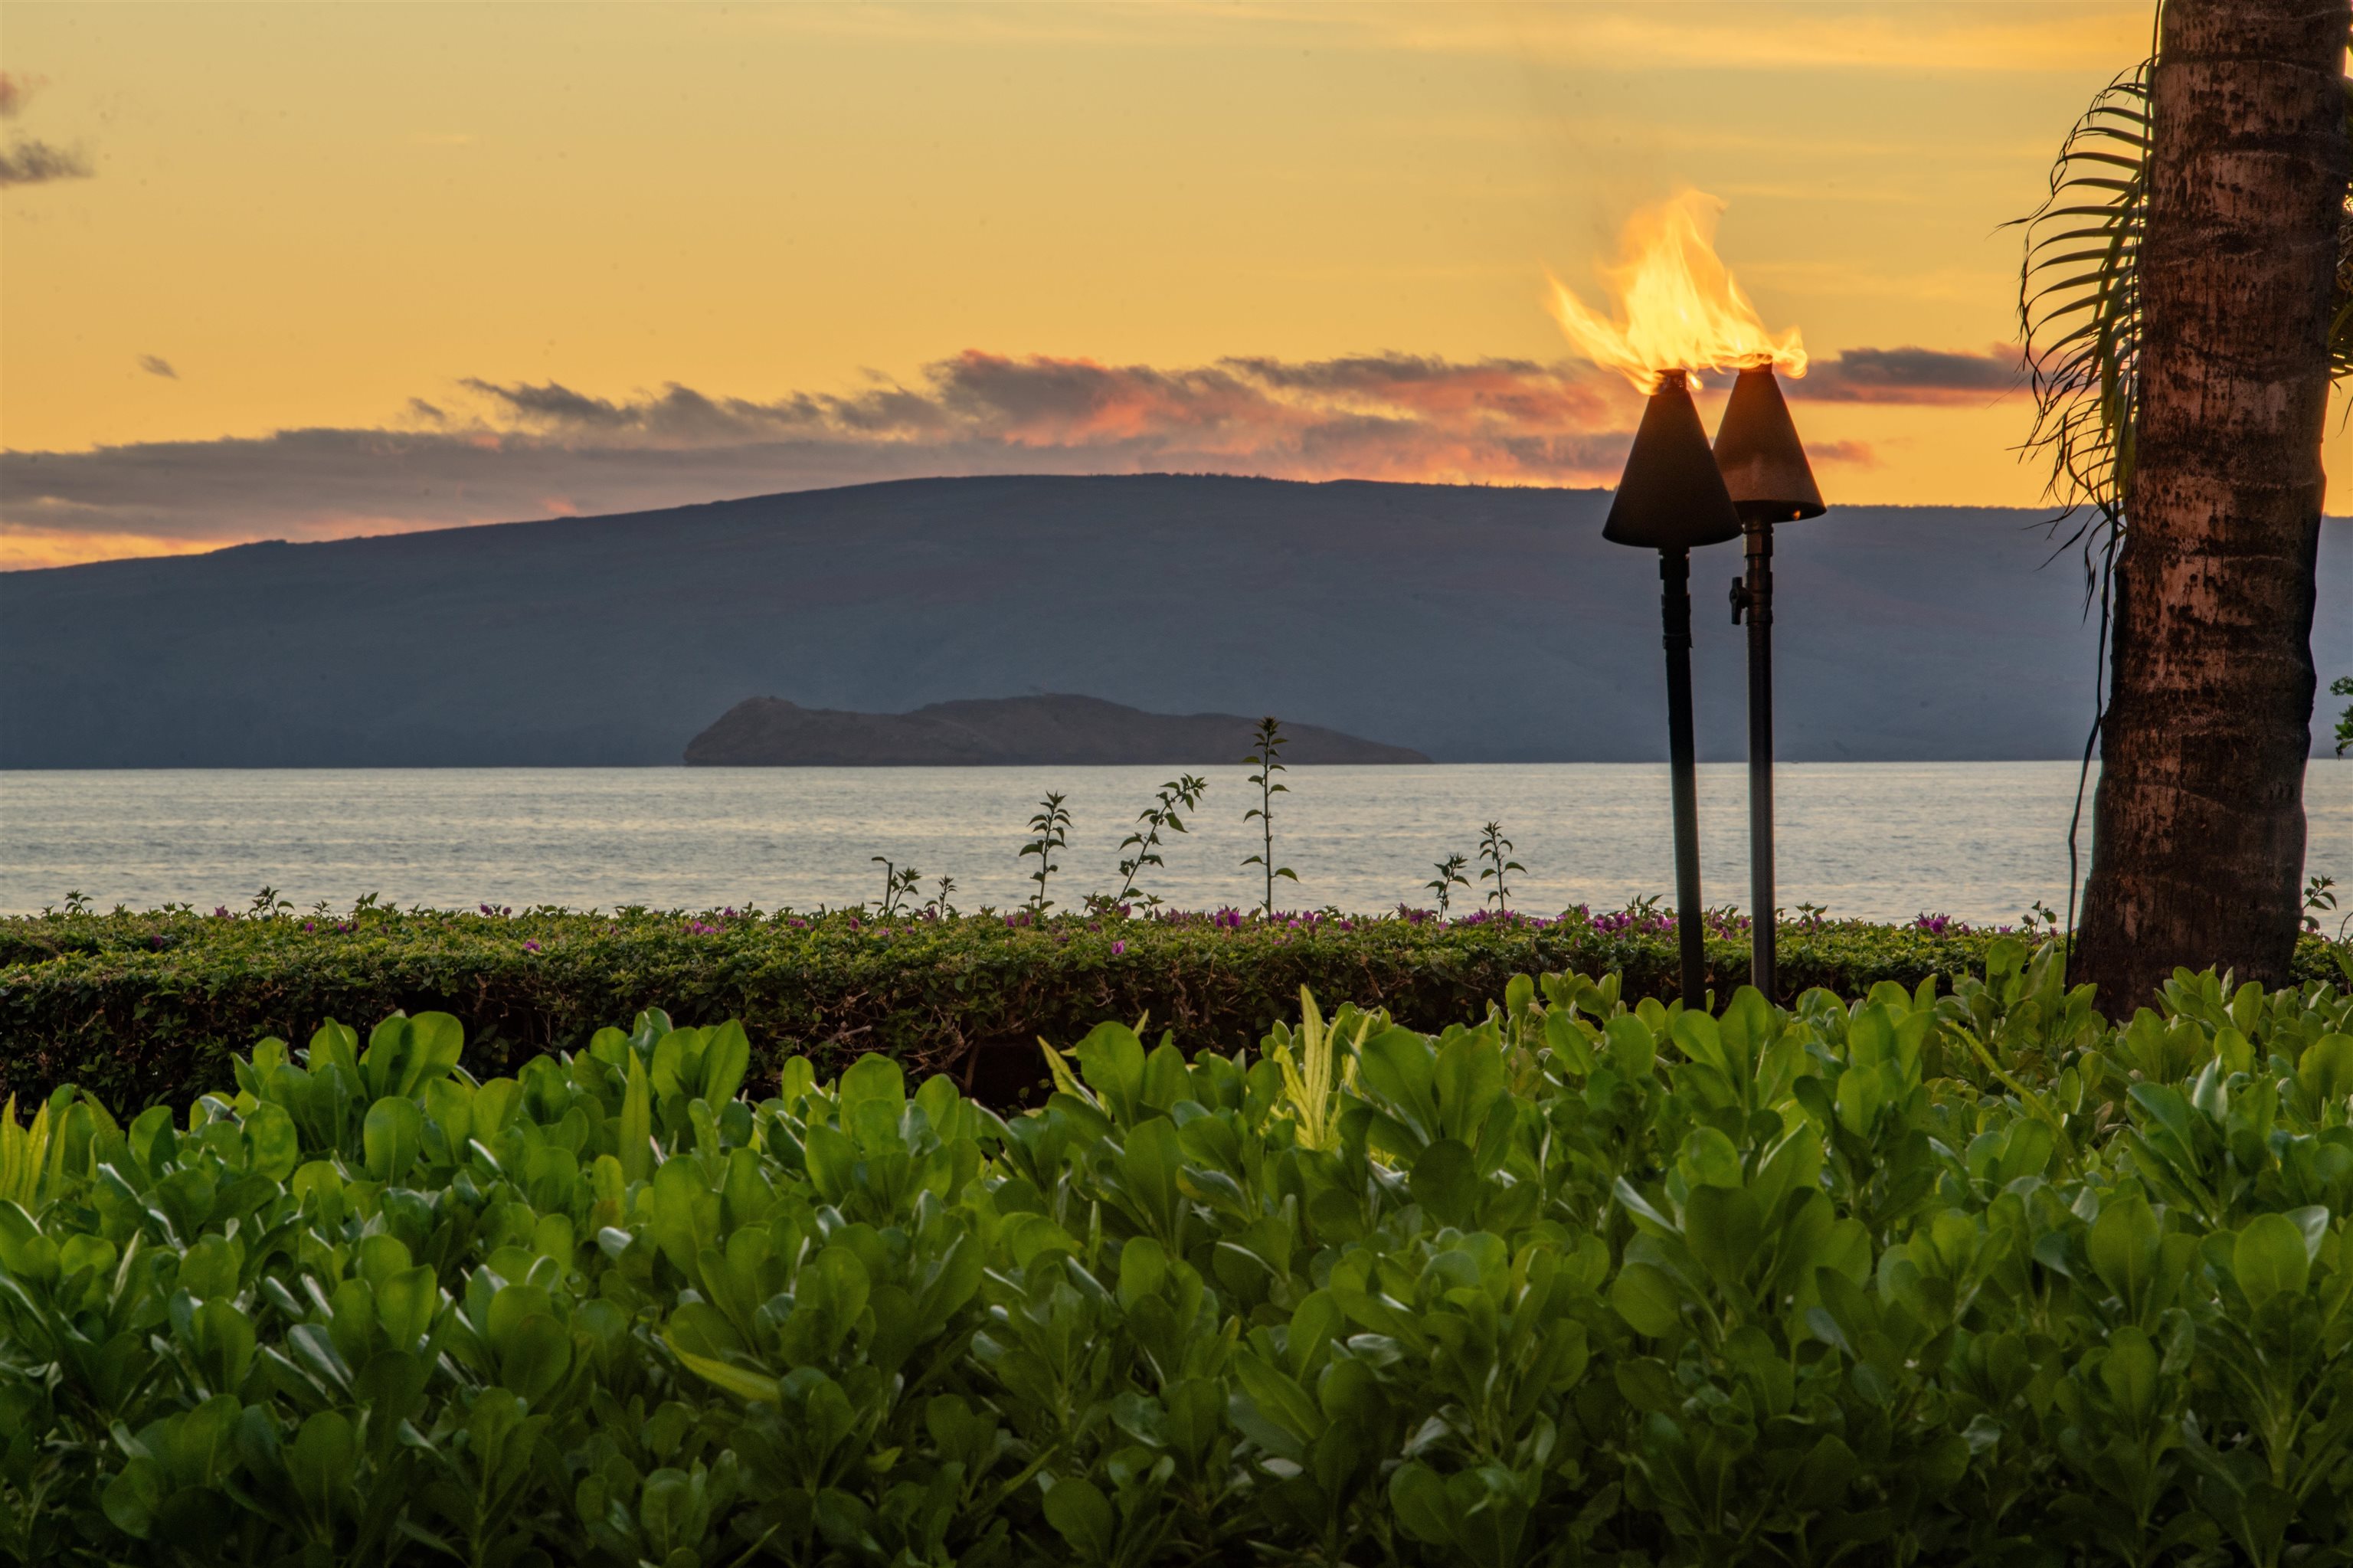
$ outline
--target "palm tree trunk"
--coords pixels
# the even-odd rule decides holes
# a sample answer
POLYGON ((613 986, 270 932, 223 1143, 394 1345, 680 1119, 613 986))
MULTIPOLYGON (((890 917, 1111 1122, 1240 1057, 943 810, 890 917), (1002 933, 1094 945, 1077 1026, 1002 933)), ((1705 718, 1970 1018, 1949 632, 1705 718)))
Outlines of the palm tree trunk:
POLYGON ((2165 0, 2153 90, 2153 143, 2147 226, 2138 261, 2142 318, 2135 462, 2126 494, 2126 537, 2118 556, 2114 652, 2080 967, 2112 1014, 2146 1003, 2176 965, 2232 967, 2242 980, 2285 980, 2298 927, 2306 827, 2301 798, 2316 683, 2309 644, 2324 483, 2320 448, 2327 401, 2328 306, 2349 164, 2341 73, 2350 22, 2347 0, 2165 0))

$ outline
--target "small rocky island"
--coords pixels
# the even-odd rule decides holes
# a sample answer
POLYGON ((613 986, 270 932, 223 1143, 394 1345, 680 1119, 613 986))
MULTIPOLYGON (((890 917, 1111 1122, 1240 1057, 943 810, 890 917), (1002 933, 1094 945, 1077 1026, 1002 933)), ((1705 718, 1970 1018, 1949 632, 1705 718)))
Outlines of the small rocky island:
MULTIPOLYGON (((1240 761, 1250 749, 1255 720, 1225 714, 1159 715, 1080 694, 947 701, 898 715, 807 708, 776 697, 752 698, 738 704, 690 742, 683 758, 690 766, 755 766, 1200 765, 1240 761)), ((1418 764, 1431 760, 1417 750, 1374 742, 1320 726, 1285 724, 1282 760, 1289 764, 1418 764)))

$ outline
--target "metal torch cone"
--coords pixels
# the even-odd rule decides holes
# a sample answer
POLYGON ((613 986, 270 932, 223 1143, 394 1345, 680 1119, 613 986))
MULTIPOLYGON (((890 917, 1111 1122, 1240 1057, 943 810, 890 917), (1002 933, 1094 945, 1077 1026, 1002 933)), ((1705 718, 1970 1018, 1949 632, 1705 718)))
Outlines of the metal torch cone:
POLYGON ((1772 531, 1774 524, 1819 516, 1826 508, 1770 365, 1739 372, 1715 443, 1715 458, 1741 524, 1746 545, 1746 577, 1732 585, 1733 622, 1747 619, 1747 645, 1752 949, 1751 980, 1768 999, 1776 996, 1776 918, 1771 646, 1772 610, 1772 531))
POLYGON ((1696 807, 1695 758, 1690 657, 1689 553, 1692 548, 1737 538, 1742 526, 1691 398, 1683 372, 1670 371, 1648 401, 1605 525, 1604 537, 1612 542, 1659 550, 1663 640, 1666 658, 1682 997, 1686 1008, 1705 1006, 1705 966, 1696 807))

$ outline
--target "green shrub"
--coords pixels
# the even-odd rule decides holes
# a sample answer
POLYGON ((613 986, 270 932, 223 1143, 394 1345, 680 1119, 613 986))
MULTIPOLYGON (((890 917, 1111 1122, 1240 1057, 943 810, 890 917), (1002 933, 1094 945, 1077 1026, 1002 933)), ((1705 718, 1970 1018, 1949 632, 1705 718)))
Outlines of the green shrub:
MULTIPOLYGON (((189 912, 0 918, 0 1091, 29 1101, 70 1080, 125 1115, 152 1103, 179 1106, 227 1075, 229 1054, 269 1034, 301 1039, 319 1020, 446 1011, 465 1024, 471 1065, 484 1077, 512 1072, 538 1052, 583 1049, 599 1025, 659 1005, 682 1025, 742 1022, 762 1073, 799 1053, 831 1077, 869 1050, 898 1057, 911 1074, 952 1070, 972 1093, 1006 1104, 987 1062, 1012 1063, 1016 1088, 1037 1078, 1036 1039, 1073 1039, 1104 1018, 1138 1018, 1176 1030, 1180 1047, 1229 1052, 1250 1044, 1293 1008, 1300 986, 1386 1008, 1399 1022, 1431 1032, 1479 1012, 1516 973, 1619 971, 1630 999, 1674 991, 1678 955, 1653 916, 1570 915, 1556 922, 1481 916, 1460 921, 1313 917, 1267 922, 1229 913, 1159 918, 981 916, 945 919, 779 914, 396 912, 370 908, 351 914, 204 917, 189 912)), ((1912 986, 1979 969, 1993 934, 1930 920, 1923 926, 1792 922, 1781 929, 1780 976, 1791 997, 1813 985, 1856 995, 1883 979, 1912 986)), ((1746 932, 1721 926, 1707 943, 1712 985, 1725 998, 1748 972, 1746 932)), ((2337 978, 2327 943, 2306 938, 2296 978, 2337 978)))
POLYGON ((1107 1023, 1050 1059, 1058 1089, 1042 1109, 1008 1120, 875 1054, 823 1084, 805 1059, 754 1079, 743 1029, 673 1029, 660 1014, 480 1082, 462 1069, 454 1017, 393 1017, 368 1040, 329 1023, 300 1053, 268 1040, 184 1118, 156 1107, 122 1128, 69 1090, 0 1144, 0 1548, 24 1563, 576 1565, 1198 1563, 2341 1563, 2353 1534, 2353 999, 2320 983, 2270 994, 2187 973, 2120 1030, 2012 940, 1950 995, 1882 984, 1853 1003, 1814 991, 1783 1012, 1744 989, 1720 1016, 1622 1001, 1619 979, 1514 978, 1482 1019, 1430 1037, 1353 1005, 1274 1030, 1255 1053, 1183 1054, 1107 1023))

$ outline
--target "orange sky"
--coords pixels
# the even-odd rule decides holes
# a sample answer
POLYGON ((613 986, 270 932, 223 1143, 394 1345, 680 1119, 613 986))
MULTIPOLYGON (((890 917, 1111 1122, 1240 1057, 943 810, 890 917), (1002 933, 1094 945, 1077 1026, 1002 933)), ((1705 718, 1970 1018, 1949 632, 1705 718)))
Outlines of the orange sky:
POLYGON ((9 0, 0 57, 13 87, 0 142, 19 178, 0 195, 0 566, 699 500, 904 472, 1198 466, 1297 475, 1609 483, 1635 403, 1623 383, 1579 369, 1544 306, 1546 271, 1587 289, 1627 213, 1690 184, 1725 199, 1719 248, 1773 330, 1797 325, 1830 379, 1796 408, 1832 502, 2032 503, 2040 476, 2013 459, 2024 409, 1966 373, 2011 336, 2019 217, 2036 203, 2056 143, 2094 90, 2147 48, 2147 5, 1734 4, 1347 5, 81 5, 9 0))

